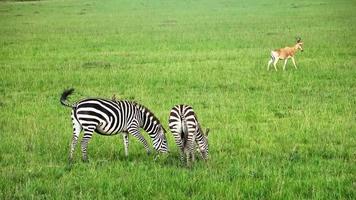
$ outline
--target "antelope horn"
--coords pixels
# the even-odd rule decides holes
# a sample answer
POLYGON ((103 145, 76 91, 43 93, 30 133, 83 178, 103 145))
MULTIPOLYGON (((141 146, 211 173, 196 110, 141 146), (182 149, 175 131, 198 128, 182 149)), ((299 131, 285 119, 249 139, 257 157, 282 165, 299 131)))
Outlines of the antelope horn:
POLYGON ((296 37, 296 38, 298 44, 301 40, 301 37, 297 36, 299 37, 296 37))

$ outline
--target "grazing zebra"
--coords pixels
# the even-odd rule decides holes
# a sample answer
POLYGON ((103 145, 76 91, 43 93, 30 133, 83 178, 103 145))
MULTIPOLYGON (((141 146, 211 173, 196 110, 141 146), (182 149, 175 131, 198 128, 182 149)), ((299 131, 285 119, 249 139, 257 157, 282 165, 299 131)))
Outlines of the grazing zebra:
POLYGON ((102 135, 110 136, 122 132, 123 134, 125 150, 125 155, 128 156, 128 135, 129 133, 136 137, 141 142, 142 142, 148 154, 151 153, 146 140, 140 133, 139 129, 142 128, 149 134, 153 141, 154 150, 164 153, 168 151, 167 141, 165 134, 165 130, 158 119, 154 115, 151 111, 142 105, 134 102, 122 100, 111 100, 96 98, 90 98, 82 100, 72 105, 67 102, 67 97, 73 93, 74 89, 70 89, 63 92, 60 99, 61 104, 72 108, 71 116, 73 124, 73 135, 69 157, 70 163, 73 159, 73 153, 75 149, 80 132, 83 130, 84 134, 81 144, 82 156, 83 161, 87 161, 87 145, 92 136, 94 131, 102 135))
POLYGON ((175 139, 176 144, 180 149, 180 157, 182 162, 184 162, 184 156, 186 156, 187 165, 190 166, 190 158, 194 163, 194 155, 195 141, 198 146, 198 150, 205 161, 208 157, 208 141, 207 137, 208 135, 209 129, 206 130, 206 137, 204 134, 199 123, 196 115, 191 106, 187 105, 177 105, 172 108, 170 113, 169 122, 169 127, 175 139))

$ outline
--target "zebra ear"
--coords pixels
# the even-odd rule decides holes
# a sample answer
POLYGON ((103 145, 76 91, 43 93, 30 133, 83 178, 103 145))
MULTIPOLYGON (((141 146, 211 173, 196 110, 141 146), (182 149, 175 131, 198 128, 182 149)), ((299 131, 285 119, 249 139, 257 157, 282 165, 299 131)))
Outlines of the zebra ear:
POLYGON ((205 135, 207 138, 210 130, 208 127, 205 132, 205 135))

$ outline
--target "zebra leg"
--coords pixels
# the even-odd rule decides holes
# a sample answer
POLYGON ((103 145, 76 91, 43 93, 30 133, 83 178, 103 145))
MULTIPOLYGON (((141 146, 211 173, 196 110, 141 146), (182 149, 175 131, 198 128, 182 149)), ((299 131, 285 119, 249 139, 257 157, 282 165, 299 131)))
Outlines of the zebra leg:
POLYGON ((75 117, 73 112, 75 111, 72 111, 72 115, 73 129, 73 136, 72 141, 70 147, 69 159, 68 159, 71 164, 73 161, 73 155, 75 148, 76 147, 80 132, 81 132, 81 126, 77 119, 75 117))
POLYGON ((186 146, 184 150, 185 155, 186 159, 187 166, 190 167, 191 167, 190 156, 190 152, 188 147, 186 146))
POLYGON ((147 141, 145 139, 140 133, 138 129, 139 128, 133 127, 131 128, 130 129, 129 127, 128 132, 131 134, 135 137, 143 144, 145 149, 146 149, 147 154, 150 155, 151 153, 151 152, 148 145, 147 141))
POLYGON ((184 163, 184 159, 185 155, 184 150, 183 148, 180 148, 180 160, 183 165, 184 163))
POLYGON ((185 156, 185 151, 181 140, 180 139, 178 143, 176 140, 176 143, 179 149, 179 154, 181 163, 184 164, 186 155, 185 156))
POLYGON ((195 136, 196 134, 193 135, 191 146, 192 144, 190 151, 193 164, 195 161, 195 136))
MULTIPOLYGON (((191 152, 192 161, 194 164, 195 160, 195 154, 194 147, 191 152)), ((193 144, 193 146, 194 146, 194 145, 193 144)))
POLYGON ((179 149, 180 159, 181 163, 184 164, 184 160, 186 159, 184 159, 186 156, 184 151, 184 147, 181 139, 179 137, 178 139, 174 138, 176 139, 176 143, 179 149))
POLYGON ((192 135, 188 135, 188 141, 186 141, 185 152, 185 153, 187 157, 187 166, 190 167, 192 166, 192 162, 194 162, 194 142, 193 137, 195 137, 191 134, 192 135))
POLYGON ((84 131, 84 135, 82 141, 81 140, 82 156, 82 160, 85 162, 89 161, 88 160, 87 151, 87 147, 90 140, 92 136, 95 129, 95 126, 90 126, 88 127, 83 127, 84 131))
POLYGON ((172 133, 175 140, 175 142, 178 147, 180 151, 180 157, 181 163, 184 163, 184 156, 185 158, 184 147, 183 142, 181 138, 181 134, 175 129, 173 128, 175 127, 170 127, 172 133))
POLYGON ((124 144, 125 152, 125 156, 128 157, 128 147, 129 143, 128 136, 128 132, 124 132, 123 134, 124 144))

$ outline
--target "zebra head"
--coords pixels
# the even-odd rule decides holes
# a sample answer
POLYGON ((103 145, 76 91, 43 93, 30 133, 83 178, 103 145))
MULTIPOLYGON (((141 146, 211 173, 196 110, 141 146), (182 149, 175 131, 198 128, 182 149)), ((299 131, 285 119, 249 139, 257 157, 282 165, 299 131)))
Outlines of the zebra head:
POLYGON ((168 148, 166 136, 165 135, 166 131, 161 124, 159 120, 148 108, 143 106, 144 105, 136 104, 137 108, 140 110, 141 114, 141 126, 150 136, 153 141, 153 146, 155 150, 159 152, 164 153, 168 152, 168 148))
POLYGON ((203 130, 202 132, 204 143, 203 147, 200 150, 202 156, 205 160, 208 159, 208 147, 209 149, 208 135, 210 130, 211 129, 207 128, 204 135, 203 130))
POLYGON ((166 136, 166 130, 159 124, 156 129, 155 132, 153 140, 153 146, 155 150, 161 153, 166 153, 168 152, 168 148, 166 136))

